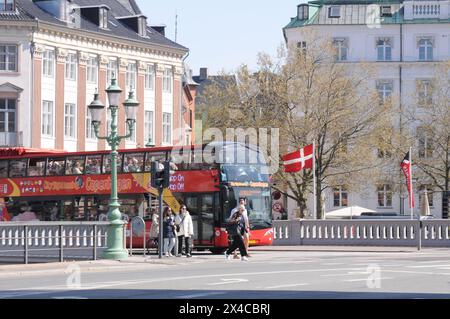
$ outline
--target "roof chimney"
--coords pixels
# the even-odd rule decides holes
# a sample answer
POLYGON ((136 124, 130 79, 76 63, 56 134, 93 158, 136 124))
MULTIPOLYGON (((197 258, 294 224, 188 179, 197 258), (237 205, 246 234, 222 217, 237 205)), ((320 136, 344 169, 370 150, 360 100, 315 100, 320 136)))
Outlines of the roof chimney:
POLYGON ((208 68, 200 68, 200 75, 199 79, 202 81, 207 79, 208 77, 208 68))

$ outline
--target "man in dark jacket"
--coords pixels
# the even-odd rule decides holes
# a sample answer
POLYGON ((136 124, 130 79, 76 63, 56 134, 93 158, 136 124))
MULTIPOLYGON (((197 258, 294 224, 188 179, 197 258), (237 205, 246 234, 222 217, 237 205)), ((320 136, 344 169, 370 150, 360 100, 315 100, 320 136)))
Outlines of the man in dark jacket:
POLYGON ((237 211, 233 214, 229 220, 229 224, 227 230, 232 239, 230 246, 225 254, 227 260, 231 260, 232 258, 231 254, 238 248, 239 248, 241 256, 241 261, 248 261, 246 248, 244 242, 243 236, 245 232, 246 227, 246 223, 243 214, 245 210, 245 206, 241 205, 237 211))

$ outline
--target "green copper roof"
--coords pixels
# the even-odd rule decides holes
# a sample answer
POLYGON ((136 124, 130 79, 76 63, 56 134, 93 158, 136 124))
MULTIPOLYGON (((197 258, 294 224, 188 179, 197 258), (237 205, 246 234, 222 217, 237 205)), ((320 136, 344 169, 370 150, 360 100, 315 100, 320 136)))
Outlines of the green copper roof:
POLYGON ((387 4, 391 5, 393 14, 389 17, 380 17, 380 22, 385 25, 390 24, 430 24, 449 23, 450 19, 420 19, 404 20, 403 5, 401 1, 393 0, 336 0, 326 0, 322 1, 313 1, 309 2, 309 20, 301 20, 296 17, 292 18, 289 24, 284 29, 296 28, 311 25, 367 25, 367 9, 369 4, 387 4), (328 8, 332 5, 341 5, 341 18, 332 18, 328 17, 328 8))

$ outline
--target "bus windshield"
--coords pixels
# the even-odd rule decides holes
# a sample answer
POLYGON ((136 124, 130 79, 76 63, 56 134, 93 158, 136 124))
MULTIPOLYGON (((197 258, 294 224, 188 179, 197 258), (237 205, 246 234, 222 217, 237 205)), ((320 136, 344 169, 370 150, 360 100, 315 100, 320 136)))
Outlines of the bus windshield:
MULTIPOLYGON (((238 204, 240 198, 246 198, 246 207, 250 223, 252 229, 258 229, 270 227, 272 226, 271 206, 270 200, 271 201, 270 189, 268 188, 233 187, 230 190, 230 208, 235 208, 238 204)), ((229 214, 225 214, 224 219, 224 223, 228 220, 231 214, 231 210, 229 214)))
POLYGON ((267 171, 267 166, 263 165, 226 165, 226 164, 222 166, 222 181, 225 182, 269 182, 269 175, 267 171))

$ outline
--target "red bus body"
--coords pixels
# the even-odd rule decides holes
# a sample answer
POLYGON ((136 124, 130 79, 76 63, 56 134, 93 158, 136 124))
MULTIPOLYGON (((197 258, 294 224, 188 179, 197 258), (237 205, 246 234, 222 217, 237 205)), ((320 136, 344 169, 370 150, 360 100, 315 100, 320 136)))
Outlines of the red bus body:
MULTIPOLYGON (((85 172, 77 175, 69 175, 55 176, 32 176, 12 177, 11 171, 14 163, 26 159, 30 164, 32 160, 46 158, 46 163, 55 158, 66 158, 65 164, 67 169, 68 158, 83 157, 87 165, 87 158, 102 155, 104 159, 109 155, 109 151, 83 152, 71 153, 42 150, 12 149, 0 149, 0 169, 7 162, 7 176, 0 170, 0 194, 0 198, 31 202, 36 201, 53 202, 78 198, 85 196, 107 198, 111 190, 111 174, 104 173, 89 175, 85 172)), ((228 235, 225 229, 225 217, 229 212, 222 211, 219 219, 217 210, 225 210, 221 207, 222 201, 219 191, 221 186, 220 167, 208 169, 199 169, 177 170, 171 176, 170 189, 176 198, 186 202, 189 211, 189 202, 198 203, 199 208, 214 203, 213 214, 214 219, 208 220, 208 224, 203 224, 203 211, 199 213, 197 229, 202 229, 203 236, 194 240, 194 247, 221 251, 228 246, 228 235), (210 203, 212 197, 214 201, 210 203)), ((120 196, 139 196, 145 194, 156 194, 156 190, 150 186, 151 173, 146 170, 146 163, 144 163, 142 171, 134 173, 118 173, 118 190, 120 196)), ((273 241, 273 228, 269 226, 261 229, 252 229, 250 235, 250 245, 271 245, 273 241)), ((148 154, 170 152, 172 147, 159 148, 131 149, 119 151, 121 155, 144 153, 144 161, 148 154)), ((144 248, 143 237, 133 236, 132 243, 133 248, 144 248)), ((147 239, 150 231, 151 221, 147 219, 146 224, 147 239)), ((269 183, 261 183, 267 188, 269 183)), ((131 244, 128 237, 127 246, 131 244)), ((45 168, 46 174, 49 168, 45 168)), ((261 187, 260 183, 255 186, 261 187)))

